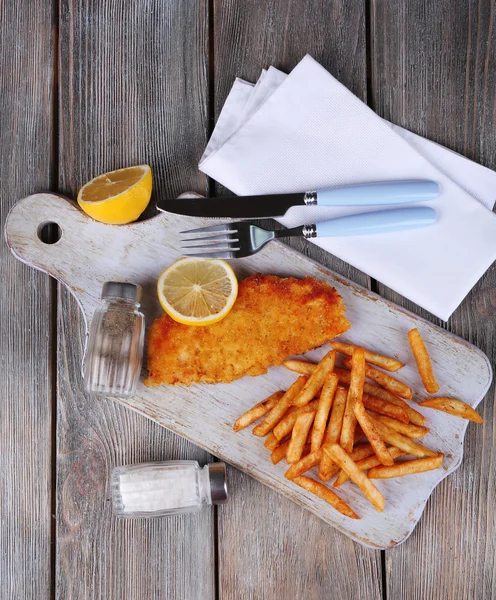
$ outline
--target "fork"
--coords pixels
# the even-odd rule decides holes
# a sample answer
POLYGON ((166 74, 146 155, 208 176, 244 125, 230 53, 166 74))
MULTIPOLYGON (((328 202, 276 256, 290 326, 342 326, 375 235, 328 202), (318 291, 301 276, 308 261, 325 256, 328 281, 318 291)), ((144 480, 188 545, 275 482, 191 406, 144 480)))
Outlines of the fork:
POLYGON ((357 214, 332 219, 314 224, 279 230, 268 230, 247 221, 232 222, 179 232, 183 235, 208 234, 200 237, 189 237, 181 240, 181 248, 184 255, 195 257, 230 259, 250 256, 262 249, 267 243, 276 238, 299 237, 307 238, 347 236, 386 233, 421 228, 437 223, 437 215, 435 210, 429 207, 412 207, 357 214), (184 245, 193 241, 195 245, 184 245), (194 252, 199 249, 203 252, 194 252))

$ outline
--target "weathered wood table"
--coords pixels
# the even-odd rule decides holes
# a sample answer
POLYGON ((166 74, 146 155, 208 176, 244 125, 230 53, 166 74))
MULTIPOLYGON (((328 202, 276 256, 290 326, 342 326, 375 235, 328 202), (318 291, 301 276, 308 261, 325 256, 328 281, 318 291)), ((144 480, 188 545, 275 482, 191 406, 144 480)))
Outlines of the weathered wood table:
MULTIPOLYGON (((231 503, 193 517, 119 522, 112 514, 108 478, 113 465, 179 457, 209 460, 205 452, 122 406, 84 394, 80 375, 83 335, 79 309, 67 292, 46 276, 15 262, 2 240, 0 255, 0 429, 0 598, 5 599, 171 599, 175 600, 310 599, 496 599, 496 496, 494 386, 480 407, 486 424, 468 429, 463 466, 436 489, 414 534, 403 546, 384 552, 367 550, 247 476, 230 468, 231 503)), ((492 0, 163 0, 72 2, 65 0, 14 2, 0 2, 0 212, 2 228, 8 209, 19 199, 35 191, 54 190, 74 196, 82 183, 103 171, 146 161, 153 167, 156 195, 173 195, 189 189, 214 195, 220 191, 197 170, 197 163, 235 76, 255 81, 262 67, 273 65, 288 71, 308 52, 382 116, 496 169, 496 3, 492 0)), ((447 324, 439 323, 480 347, 494 363, 496 354, 496 270, 487 273, 447 324)), ((312 246, 300 248, 324 264, 424 316, 429 316, 378 283, 312 246)))

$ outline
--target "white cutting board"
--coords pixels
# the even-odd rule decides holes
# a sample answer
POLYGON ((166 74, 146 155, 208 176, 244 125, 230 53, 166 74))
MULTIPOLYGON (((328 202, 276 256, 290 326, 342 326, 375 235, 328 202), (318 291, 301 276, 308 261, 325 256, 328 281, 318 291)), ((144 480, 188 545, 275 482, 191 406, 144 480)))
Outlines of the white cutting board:
MULTIPOLYGON (((384 512, 379 514, 351 483, 344 484, 338 492, 362 519, 352 520, 342 515, 325 502, 284 478, 286 464, 273 465, 261 439, 252 435, 250 427, 238 433, 232 431, 233 422, 244 411, 276 390, 287 388, 297 376, 278 366, 259 378, 245 377, 231 384, 147 387, 140 383, 135 398, 119 401, 188 439, 295 501, 358 542, 373 548, 389 548, 404 541, 414 528, 434 487, 461 464, 467 421, 431 409, 417 408, 429 418, 431 430, 421 443, 446 455, 443 468, 432 472, 376 482, 387 500, 384 512)), ((18 259, 53 276, 68 287, 77 300, 88 325, 99 300, 102 284, 111 279, 141 284, 145 290, 144 310, 148 324, 162 312, 156 298, 155 287, 157 277, 165 267, 180 257, 178 232, 213 221, 163 214, 146 221, 125 226, 109 226, 91 220, 70 200, 51 194, 35 194, 17 203, 8 216, 5 227, 7 243, 18 259), (45 245, 37 235, 46 222, 56 222, 63 233, 57 244, 45 245)), ((343 297, 352 327, 343 339, 386 354, 393 354, 408 364, 401 372, 401 378, 414 388, 414 400, 425 397, 425 392, 416 370, 407 339, 408 329, 418 327, 429 349, 442 395, 456 397, 475 407, 486 394, 492 379, 491 366, 486 356, 474 346, 335 274, 279 242, 273 242, 252 257, 231 262, 238 276, 243 277, 254 272, 297 277, 312 275, 333 285, 343 297)), ((327 349, 323 348, 307 354, 310 359, 319 359, 327 349)))

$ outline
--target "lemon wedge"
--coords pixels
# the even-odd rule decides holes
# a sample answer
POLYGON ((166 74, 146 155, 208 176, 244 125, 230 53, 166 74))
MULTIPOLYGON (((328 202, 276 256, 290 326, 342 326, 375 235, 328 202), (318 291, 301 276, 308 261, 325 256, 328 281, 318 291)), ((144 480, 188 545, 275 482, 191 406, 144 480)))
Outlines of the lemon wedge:
POLYGON ((164 310, 171 318, 180 323, 193 326, 206 326, 220 321, 227 316, 236 299, 238 291, 238 283, 235 275, 229 264, 222 260, 215 259, 183 258, 170 265, 159 277, 157 285, 158 298, 164 310))
POLYGON ((151 168, 147 165, 139 165, 109 172, 96 177, 84 185, 79 191, 77 201, 82 210, 94 219, 107 224, 125 224, 135 221, 145 209, 150 201, 152 189, 152 175, 151 168))

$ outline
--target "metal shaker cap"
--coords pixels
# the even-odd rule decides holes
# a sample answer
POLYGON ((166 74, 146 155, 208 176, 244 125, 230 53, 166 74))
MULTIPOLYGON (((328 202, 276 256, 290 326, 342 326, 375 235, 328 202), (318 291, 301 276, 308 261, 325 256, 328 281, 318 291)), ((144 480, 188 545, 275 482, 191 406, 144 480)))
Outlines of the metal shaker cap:
POLYGON ((142 287, 136 284, 120 282, 105 282, 102 288, 101 299, 122 299, 140 303, 142 299, 143 293, 142 287))
POLYGON ((211 492, 211 496, 212 504, 219 504, 227 502, 228 497, 227 488, 227 482, 226 465, 222 462, 208 464, 208 469, 211 492))

